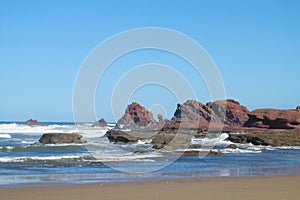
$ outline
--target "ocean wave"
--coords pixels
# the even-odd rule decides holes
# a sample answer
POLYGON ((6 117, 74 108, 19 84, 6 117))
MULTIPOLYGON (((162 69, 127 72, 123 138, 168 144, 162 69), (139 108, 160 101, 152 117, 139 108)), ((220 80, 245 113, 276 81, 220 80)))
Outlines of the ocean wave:
POLYGON ((64 156, 37 156, 21 157, 23 156, 17 157, 2 157, 0 158, 0 162, 23 162, 40 161, 56 161, 60 160, 75 159, 80 159, 78 158, 87 159, 91 159, 91 161, 93 157, 89 157, 85 155, 86 156, 80 155, 66 155, 64 156))
POLYGON ((234 144, 231 142, 225 140, 230 136, 227 133, 223 133, 217 137, 213 138, 192 138, 191 144, 195 145, 206 146, 218 147, 223 148, 221 147, 226 147, 231 144, 234 144))
POLYGON ((106 126, 108 127, 94 127, 90 125, 85 124, 79 125, 61 125, 53 124, 55 125, 35 126, 31 126, 20 124, 12 123, 10 124, 0 124, 0 138, 9 138, 10 134, 15 134, 36 135, 40 134, 39 135, 47 133, 77 133, 81 134, 84 138, 92 138, 103 137, 107 131, 111 129, 113 127, 106 126))
POLYGON ((127 162, 132 162, 145 161, 152 162, 154 161, 153 158, 157 158, 162 157, 164 156, 160 153, 150 152, 152 153, 136 153, 120 154, 116 154, 114 155, 102 153, 96 154, 98 153, 93 153, 93 155, 96 160, 96 161, 103 162, 120 162, 124 161, 127 162))
POLYGON ((9 134, 0 134, 0 138, 6 139, 10 139, 11 137, 11 135, 9 134))
POLYGON ((0 152, 30 152, 28 151, 39 153, 37 152, 44 151, 53 151, 51 152, 59 151, 63 151, 67 152, 68 151, 72 151, 79 150, 86 151, 86 149, 83 144, 54 144, 44 145, 36 144, 38 145, 33 145, 15 146, 4 146, 0 147, 0 152))
POLYGON ((2 157, 0 158, 0 162, 30 162, 28 163, 39 161, 64 162, 68 163, 69 161, 90 162, 101 162, 99 163, 108 162, 121 162, 123 161, 128 162, 135 161, 133 162, 143 161, 150 162, 154 162, 153 158, 162 157, 162 155, 157 153, 147 153, 143 154, 135 153, 126 155, 126 154, 119 155, 109 154, 97 154, 90 155, 92 154, 84 153, 86 154, 74 155, 50 156, 29 156, 7 157, 2 157))
POLYGON ((9 134, 13 133, 32 134, 38 134, 55 132, 60 133, 73 133, 77 131, 75 130, 73 125, 57 125, 37 126, 31 126, 20 124, 13 123, 9 124, 0 124, 0 133, 4 133, 9 134))

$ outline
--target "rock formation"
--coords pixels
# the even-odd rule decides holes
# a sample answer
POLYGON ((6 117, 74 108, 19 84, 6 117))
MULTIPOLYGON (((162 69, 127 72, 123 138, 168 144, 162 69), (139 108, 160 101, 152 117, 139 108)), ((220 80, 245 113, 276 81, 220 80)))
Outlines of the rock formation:
POLYGON ((102 118, 100 120, 95 122, 93 125, 94 126, 100 127, 104 127, 107 126, 107 122, 102 118))
POLYGON ((142 139, 137 136, 135 136, 131 133, 126 133, 125 131, 117 130, 111 130, 107 131, 105 136, 110 140, 108 141, 118 144, 135 143, 140 139, 142 139))
POLYGON ((207 103, 206 106, 207 106, 213 110, 214 114, 220 121, 224 121, 225 124, 233 126, 243 126, 245 122, 249 119, 248 115, 249 111, 245 106, 241 106, 239 102, 230 99, 228 100, 221 100, 213 102, 207 103))
POLYGON ((43 134, 41 138, 39 140, 40 143, 45 144, 54 144, 71 143, 84 143, 87 141, 81 140, 82 136, 76 133, 69 134, 63 133, 46 133, 48 134, 43 134))
POLYGON ((23 123, 26 125, 30 125, 40 126, 44 125, 40 122, 36 120, 30 119, 25 122, 23 123))
POLYGON ((212 109, 201 103, 194 100, 189 100, 182 104, 177 104, 177 108, 174 114, 173 120, 177 120, 194 121, 204 121, 215 122, 219 122, 219 121, 215 116, 212 109))
POLYGON ((264 128, 269 129, 296 129, 294 128, 300 129, 300 112, 297 110, 288 110, 268 109, 258 109, 248 114, 249 118, 249 120, 245 123, 244 127, 249 127, 264 128))
POLYGON ((243 126, 248 119, 248 115, 249 111, 245 106, 241 106, 237 101, 231 100, 221 100, 213 102, 210 102, 205 105, 201 103, 194 100, 189 100, 182 104, 178 104, 173 118, 174 120, 197 121, 204 121, 216 123, 223 123, 227 125, 236 126, 243 126))
POLYGON ((135 102, 133 102, 133 103, 127 106, 125 113, 122 117, 122 118, 118 120, 117 125, 118 127, 136 129, 143 128, 151 126, 157 124, 157 123, 154 118, 152 113, 145 108, 139 104, 135 102))

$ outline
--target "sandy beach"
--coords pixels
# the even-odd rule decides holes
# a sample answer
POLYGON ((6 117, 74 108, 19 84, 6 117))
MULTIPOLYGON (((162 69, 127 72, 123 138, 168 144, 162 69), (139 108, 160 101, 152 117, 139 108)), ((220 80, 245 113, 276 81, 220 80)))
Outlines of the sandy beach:
POLYGON ((237 199, 270 199, 275 200, 290 199, 299 199, 300 193, 300 175, 290 175, 286 176, 273 176, 251 177, 226 177, 210 178, 188 179, 180 179, 160 181, 125 183, 94 184, 76 185, 45 186, 19 187, 0 187, 0 199, 11 200, 18 199, 27 200, 39 200, 43 199, 48 200, 76 200, 87 199, 91 200, 95 199, 121 199, 125 200, 138 199, 162 199, 166 200, 183 199, 228 199, 232 200, 237 199))

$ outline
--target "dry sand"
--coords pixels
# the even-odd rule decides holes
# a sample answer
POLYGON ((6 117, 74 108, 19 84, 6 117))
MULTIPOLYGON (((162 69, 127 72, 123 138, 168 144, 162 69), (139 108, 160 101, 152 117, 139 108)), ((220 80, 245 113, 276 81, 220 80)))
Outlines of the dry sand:
POLYGON ((188 179, 179 179, 173 180, 126 183, 96 184, 74 185, 50 186, 19 187, 15 188, 0 187, 0 200, 12 200, 16 199, 29 200, 85 200, 115 199, 126 200, 132 200, 136 199, 141 200, 153 199, 170 200, 190 200, 207 199, 254 200, 262 199, 267 200, 281 200, 285 199, 292 200, 300 199, 300 175, 291 175, 287 176, 275 176, 253 177, 232 177, 210 178, 188 179))

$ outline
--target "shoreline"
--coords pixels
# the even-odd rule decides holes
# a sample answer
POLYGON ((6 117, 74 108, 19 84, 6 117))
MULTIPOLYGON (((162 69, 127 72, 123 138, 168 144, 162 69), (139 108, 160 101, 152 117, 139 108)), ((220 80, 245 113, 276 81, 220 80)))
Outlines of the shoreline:
POLYGON ((43 184, 28 187, 0 187, 0 199, 28 199, 32 200, 45 199, 62 199, 66 200, 93 199, 113 199, 122 198, 123 200, 130 199, 199 199, 200 196, 203 199, 251 199, 255 198, 260 199, 297 199, 300 194, 299 186, 300 174, 295 175, 256 176, 226 177, 210 177, 186 179, 148 180, 146 181, 114 183, 99 183, 77 184, 67 184, 51 185, 43 184))

